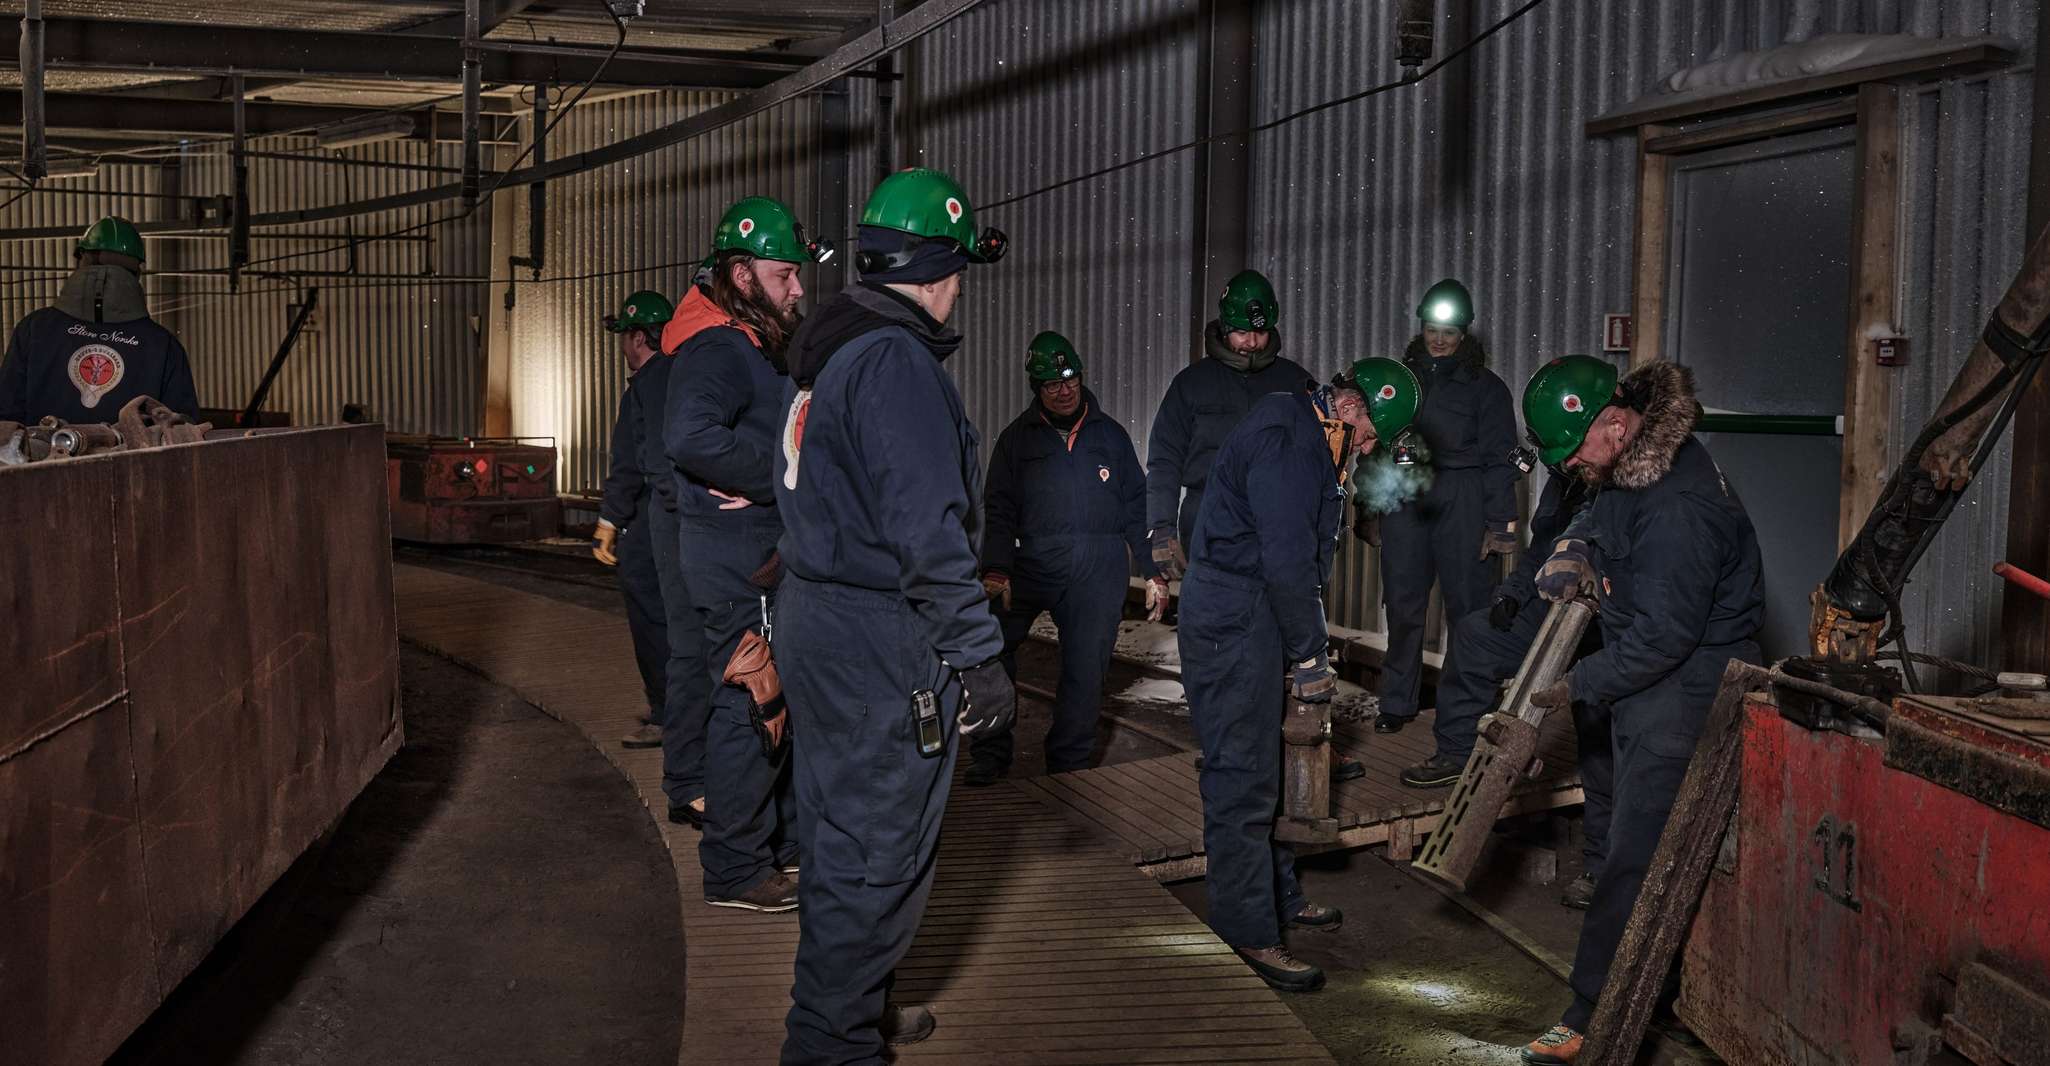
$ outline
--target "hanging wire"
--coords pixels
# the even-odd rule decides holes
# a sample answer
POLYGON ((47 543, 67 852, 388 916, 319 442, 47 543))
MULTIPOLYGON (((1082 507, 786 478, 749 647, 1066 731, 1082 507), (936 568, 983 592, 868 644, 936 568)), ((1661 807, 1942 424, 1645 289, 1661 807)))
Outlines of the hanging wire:
MULTIPOLYGON (((980 211, 994 210, 1212 143, 1265 132, 1312 115, 1423 82, 1548 1, 1528 0, 1411 78, 1388 82, 1300 109, 1244 129, 1213 134, 1117 163, 981 206, 980 211)), ((540 142, 578 105, 626 42, 626 26, 602 0, 597 0, 617 27, 616 41, 597 70, 530 143, 513 164, 502 172, 478 202, 488 201, 540 142)), ((649 266, 641 266, 531 279, 491 278, 487 285, 538 284, 594 280, 671 270, 698 265, 696 259, 649 266)), ((249 266, 342 250, 438 226, 467 217, 466 211, 321 249, 285 254, 252 261, 249 266)), ((422 284, 476 284, 472 281, 441 281, 423 277, 422 284)), ((251 289, 248 294, 285 290, 251 289)), ((242 295, 220 292, 223 297, 242 295)), ((327 288, 356 286, 323 285, 327 288)))
MULTIPOLYGON (((530 141, 510 166, 503 168, 491 185, 478 196, 477 203, 486 203, 567 115, 571 113, 603 75, 613 59, 624 46, 627 36, 627 25, 604 0, 593 0, 615 24, 616 39, 603 60, 569 100, 530 141)), ((470 210, 458 210, 439 218, 433 218, 388 232, 355 239, 325 248, 276 255, 250 261, 245 267, 329 253, 370 244, 404 234, 441 226, 466 218, 475 210, 473 206, 470 210)))
POLYGON ((1547 0, 1530 0, 1411 78, 1384 83, 1349 95, 1322 102, 1243 129, 1210 135, 1143 155, 978 207, 979 211, 991 211, 1187 151, 1214 142, 1239 138, 1273 129, 1320 112, 1421 83, 1486 40, 1543 4, 1547 0))

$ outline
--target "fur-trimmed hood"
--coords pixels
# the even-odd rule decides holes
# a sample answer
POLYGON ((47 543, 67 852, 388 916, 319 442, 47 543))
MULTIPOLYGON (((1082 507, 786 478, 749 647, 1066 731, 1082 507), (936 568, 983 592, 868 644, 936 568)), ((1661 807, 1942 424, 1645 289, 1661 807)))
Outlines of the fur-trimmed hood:
POLYGON ((1689 438, 1703 411, 1696 398, 1694 379, 1691 368, 1664 361, 1652 361, 1630 372, 1617 384, 1618 402, 1640 412, 1644 419, 1637 434, 1626 446, 1614 464, 1609 482, 1620 489, 1643 490, 1657 483, 1670 472, 1676 454, 1689 438))

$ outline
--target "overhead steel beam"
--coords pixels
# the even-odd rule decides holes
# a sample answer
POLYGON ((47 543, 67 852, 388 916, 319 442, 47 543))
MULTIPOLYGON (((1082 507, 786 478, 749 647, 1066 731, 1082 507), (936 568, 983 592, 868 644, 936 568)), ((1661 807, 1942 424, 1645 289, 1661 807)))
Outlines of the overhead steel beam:
MULTIPOLYGON (((872 29, 826 57, 763 88, 664 127, 596 148, 507 172, 499 184, 510 185, 558 179, 644 155, 723 128, 815 90, 857 68, 869 65, 980 5, 984 0, 928 0, 886 27, 872 29)), ((258 214, 250 219, 252 226, 276 226, 325 221, 445 201, 459 196, 463 186, 458 182, 408 192, 314 208, 258 214)), ((71 235, 69 227, 0 230, 0 242, 71 235)), ((221 227, 172 221, 159 226, 140 224, 139 230, 198 231, 221 227)))
MULTIPOLYGON (((51 69, 121 71, 169 75, 231 75, 303 79, 451 82, 458 78, 464 51, 462 37, 431 37, 400 33, 325 31, 83 19, 44 19, 45 58, 51 69)), ((732 61, 669 54, 659 49, 637 49, 634 56, 617 56, 603 70, 603 85, 688 89, 753 89, 769 84, 778 74, 758 53, 738 53, 732 61)), ((481 79, 499 84, 580 83, 597 74, 605 53, 595 50, 572 56, 567 48, 540 54, 493 50, 482 55, 481 79)))
MULTIPOLYGON (((229 136, 234 132, 232 102, 150 99, 98 94, 49 94, 46 98, 46 124, 51 130, 70 129, 106 138, 124 130, 141 133, 229 136)), ((363 109, 253 101, 246 104, 247 134, 253 136, 276 134, 362 118, 367 112, 363 109)), ((0 89, 0 128, 19 129, 23 120, 23 93, 0 89)), ((517 140, 511 117, 486 116, 484 131, 487 139, 500 144, 517 140)), ((458 123, 447 123, 446 139, 454 139, 461 133, 458 123)), ((428 136, 436 132, 420 127, 414 136, 428 136)))
MULTIPOLYGON (((537 0, 483 0, 476 33, 486 33, 534 5, 537 0)), ((407 35, 424 36, 459 37, 464 34, 469 15, 465 13, 438 17, 395 31, 407 35)))

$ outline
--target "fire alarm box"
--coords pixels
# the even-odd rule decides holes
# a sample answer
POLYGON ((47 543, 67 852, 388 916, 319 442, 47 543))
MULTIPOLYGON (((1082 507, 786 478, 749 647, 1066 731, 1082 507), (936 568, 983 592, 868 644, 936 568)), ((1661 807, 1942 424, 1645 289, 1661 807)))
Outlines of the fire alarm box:
POLYGON ((1882 366, 1906 366, 1909 361, 1909 338, 1902 336, 1885 336, 1871 339, 1870 344, 1875 362, 1882 366))

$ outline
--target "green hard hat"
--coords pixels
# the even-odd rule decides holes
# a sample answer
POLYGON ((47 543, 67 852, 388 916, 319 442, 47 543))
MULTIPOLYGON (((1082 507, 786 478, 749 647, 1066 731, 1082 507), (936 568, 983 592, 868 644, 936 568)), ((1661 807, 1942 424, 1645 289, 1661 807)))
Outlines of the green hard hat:
POLYGON ((76 248, 76 252, 102 251, 118 253, 143 262, 145 256, 142 238, 132 223, 118 216, 105 216, 95 223, 82 235, 76 248))
POLYGON ((1336 383, 1342 385, 1349 384, 1364 394, 1368 407, 1369 417, 1379 438, 1388 441, 1410 427, 1421 405, 1422 389, 1414 374, 1400 361, 1381 357, 1369 357, 1354 362, 1336 383))
POLYGON ((734 203, 723 215, 715 231, 714 242, 715 253, 731 251, 741 252, 761 259, 794 263, 824 262, 832 256, 831 242, 807 240, 803 228, 789 208, 775 199, 761 196, 751 196, 734 203))
POLYGON ((1036 386, 1080 377, 1085 368, 1083 360, 1064 336, 1055 331, 1044 331, 1035 336, 1028 347, 1026 367, 1028 378, 1036 386))
POLYGON ((1266 277, 1257 271, 1245 270, 1233 276, 1228 282, 1220 298, 1219 319, 1229 329, 1235 331, 1265 331, 1273 329, 1279 321, 1279 305, 1273 287, 1266 277))
POLYGON ((607 331, 618 334, 634 329, 655 329, 666 323, 673 317, 674 309, 670 301, 661 294, 651 291, 640 291, 629 296, 618 314, 605 316, 603 322, 607 331))
POLYGON ((1542 462, 1555 467, 1578 449, 1597 415, 1613 401, 1618 375, 1616 368, 1604 360, 1578 354, 1559 357, 1539 368, 1526 385, 1522 403, 1524 418, 1531 441, 1538 447, 1542 462))
POLYGON ((1474 318, 1472 295, 1460 281, 1447 278, 1429 287, 1418 306, 1416 314, 1427 325, 1451 326, 1463 330, 1468 329, 1474 318))
POLYGON ((951 240, 958 245, 972 262, 988 264, 999 260, 1008 248, 1008 238, 994 226, 977 234, 973 207, 964 188, 948 175, 936 170, 915 167, 888 176, 876 187, 866 204, 859 224, 896 230, 927 239, 951 240))

